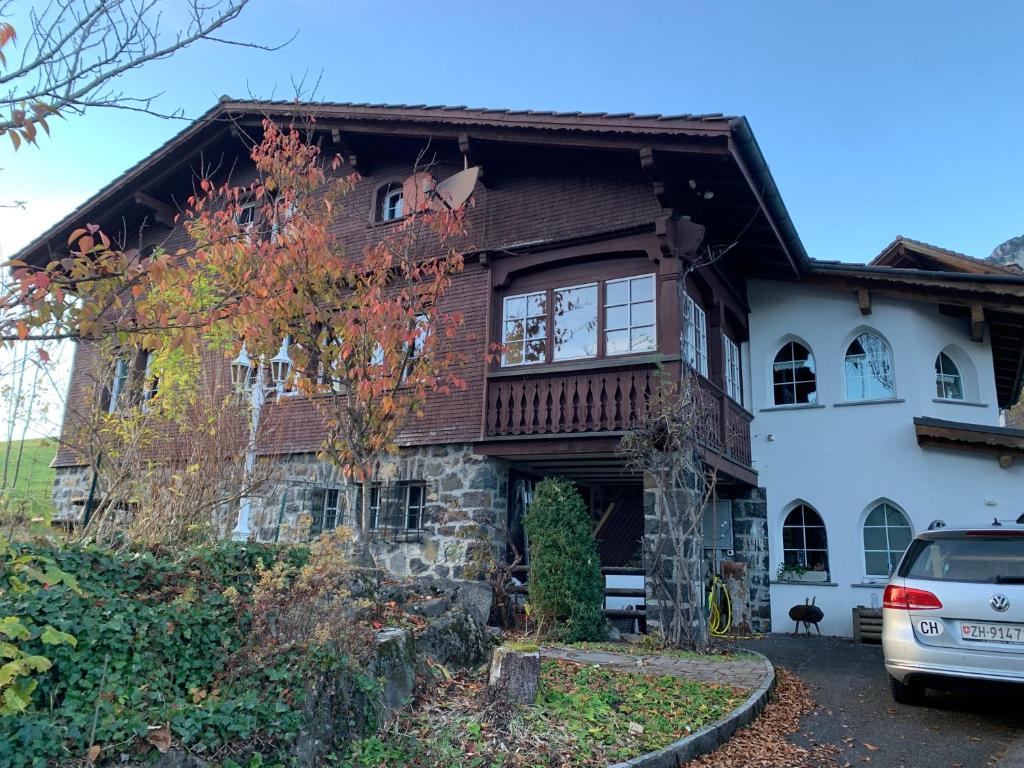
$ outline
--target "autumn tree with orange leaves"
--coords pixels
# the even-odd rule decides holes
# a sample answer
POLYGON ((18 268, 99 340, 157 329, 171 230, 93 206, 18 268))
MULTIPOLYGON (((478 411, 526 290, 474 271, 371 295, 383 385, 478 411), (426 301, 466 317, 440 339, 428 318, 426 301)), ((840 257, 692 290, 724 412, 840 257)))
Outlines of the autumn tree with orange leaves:
MULTIPOLYGON (((257 170, 256 181, 243 187, 202 178, 180 219, 194 246, 171 253, 158 249, 149 255, 117 248, 93 225, 72 233, 69 254, 40 269, 13 263, 13 289, 0 300, 0 339, 27 342, 67 338, 98 340, 113 337, 118 345, 146 349, 217 350, 232 358, 244 347, 252 359, 268 360, 285 347, 292 363, 286 385, 311 398, 327 427, 321 453, 356 482, 373 483, 379 459, 394 450, 400 431, 421 413, 428 395, 463 387, 448 341, 460 331, 462 317, 441 307, 454 275, 463 268, 463 255, 456 245, 464 231, 462 207, 452 210, 431 192, 433 180, 421 169, 405 201, 405 217, 378 229, 372 244, 359 253, 348 253, 331 229, 357 177, 343 174, 339 158, 326 159, 317 144, 295 126, 283 129, 267 119, 262 140, 250 153, 257 170)), ((370 493, 363 493, 359 538, 365 549, 370 523, 370 493)))

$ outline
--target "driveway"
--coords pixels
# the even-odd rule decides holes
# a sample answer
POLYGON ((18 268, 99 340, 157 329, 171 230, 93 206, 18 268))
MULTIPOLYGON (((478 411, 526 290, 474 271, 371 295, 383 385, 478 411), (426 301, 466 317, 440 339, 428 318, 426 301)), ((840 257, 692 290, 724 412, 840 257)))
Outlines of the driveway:
POLYGON ((798 740, 838 745, 843 751, 836 756, 838 764, 876 768, 981 768, 994 765, 1012 768, 1001 760, 1014 740, 1024 740, 1024 706, 1011 699, 935 693, 930 691, 926 707, 910 707, 896 704, 890 697, 881 649, 879 645, 859 645, 842 638, 772 635, 745 642, 741 644, 766 655, 775 664, 792 670, 809 686, 819 707, 802 721, 798 740))

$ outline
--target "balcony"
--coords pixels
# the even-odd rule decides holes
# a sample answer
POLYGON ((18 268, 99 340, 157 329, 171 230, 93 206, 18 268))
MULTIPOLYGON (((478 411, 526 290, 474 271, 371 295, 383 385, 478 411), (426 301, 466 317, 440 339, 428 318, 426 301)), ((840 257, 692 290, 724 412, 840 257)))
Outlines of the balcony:
MULTIPOLYGON (((483 434, 486 440, 496 440, 554 436, 599 436, 618 437, 644 417, 649 399, 657 388, 660 375, 679 376, 678 363, 669 363, 660 371, 656 359, 634 360, 626 361, 605 361, 570 367, 545 366, 530 370, 515 369, 492 372, 488 378, 483 434)), ((751 462, 750 431, 751 414, 709 381, 700 379, 702 390, 706 397, 713 438, 705 448, 748 470, 751 462)))

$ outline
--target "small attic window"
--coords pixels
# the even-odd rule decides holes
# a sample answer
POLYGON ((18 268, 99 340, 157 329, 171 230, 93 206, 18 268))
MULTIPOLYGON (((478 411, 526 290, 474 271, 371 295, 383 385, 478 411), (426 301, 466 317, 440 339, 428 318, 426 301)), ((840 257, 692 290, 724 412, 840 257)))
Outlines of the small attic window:
POLYGON ((403 185, 395 183, 390 183, 382 188, 379 194, 380 198, 379 209, 379 220, 383 222, 393 221, 402 218, 403 214, 404 202, 403 185))

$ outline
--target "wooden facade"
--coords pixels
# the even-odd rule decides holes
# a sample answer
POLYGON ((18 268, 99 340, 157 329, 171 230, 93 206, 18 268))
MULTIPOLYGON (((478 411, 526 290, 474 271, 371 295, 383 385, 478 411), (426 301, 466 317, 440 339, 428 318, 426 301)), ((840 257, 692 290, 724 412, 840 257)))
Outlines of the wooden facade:
MULTIPOLYGON (((463 359, 458 374, 468 382, 466 390, 432 397, 423 417, 410 423, 400 441, 406 446, 472 442, 484 455, 521 456, 523 442, 542 441, 546 451, 565 450, 577 454, 607 454, 614 441, 641 417, 660 376, 678 377, 681 370, 682 297, 689 296, 707 317, 707 370, 701 384, 715 403, 718 439, 707 450, 723 452, 725 470, 742 483, 756 485, 749 440, 751 413, 726 393, 722 336, 739 346, 748 338, 744 275, 750 266, 790 273, 804 257, 796 239, 782 237, 784 208, 764 206, 760 191, 750 188, 764 160, 739 149, 735 119, 718 116, 649 117, 492 113, 486 111, 374 108, 339 105, 309 105, 317 114, 320 140, 346 160, 342 172, 358 171, 361 177, 338 218, 335 233, 351 253, 374 241, 381 190, 403 180, 425 147, 433 153, 435 176, 442 177, 473 161, 483 169, 467 219, 466 268, 456 278, 446 302, 465 317, 465 332, 452 343, 463 359), (501 341, 502 299, 513 294, 587 282, 595 284, 636 275, 652 275, 656 285, 656 344, 641 354, 605 354, 603 347, 586 359, 517 366, 483 363, 489 342, 501 341), (725 248, 728 256, 693 272, 689 265, 710 247, 725 248)), ((253 173, 240 140, 223 122, 252 129, 265 115, 289 119, 294 105, 222 103, 202 122, 184 132, 60 223, 22 255, 39 262, 58 253, 68 230, 82 221, 97 222, 126 241, 178 249, 187 239, 171 215, 189 192, 197 167, 214 159, 232 169, 234 183, 245 183, 253 173)), ((283 398, 267 406, 270 442, 260 447, 267 454, 317 451, 322 435, 317 408, 304 398, 283 398)), ((85 343, 79 347, 69 398, 68 420, 89 408, 91 349, 85 343)), ((207 358, 214 379, 227 380, 227 359, 207 358)), ((73 466, 82 460, 66 447, 58 453, 57 466, 73 466)), ((596 338, 603 339, 603 312, 598 312, 596 338)))

